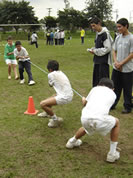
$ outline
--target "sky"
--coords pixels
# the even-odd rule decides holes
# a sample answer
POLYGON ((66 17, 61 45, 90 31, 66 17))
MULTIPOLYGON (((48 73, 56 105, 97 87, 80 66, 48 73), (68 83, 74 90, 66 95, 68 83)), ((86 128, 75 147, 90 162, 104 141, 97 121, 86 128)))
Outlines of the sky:
MULTIPOLYGON (((57 16, 57 11, 59 10, 63 10, 64 6, 65 8, 64 0, 25 0, 30 2, 30 5, 34 7, 35 15, 40 19, 41 19, 48 15, 48 9, 46 8, 52 8, 51 11, 51 16, 57 16)), ((113 19, 114 21, 118 20, 118 19, 123 17, 128 19, 130 21, 128 22, 133 22, 133 0, 110 0, 111 3, 112 1, 113 7, 113 15, 112 13, 113 19), (118 11, 118 15, 116 19, 116 10, 118 11)), ((82 10, 86 7, 85 2, 87 0, 69 0, 71 8, 72 7, 78 10, 82 10)), ((18 1, 20 0, 15 0, 18 1)))

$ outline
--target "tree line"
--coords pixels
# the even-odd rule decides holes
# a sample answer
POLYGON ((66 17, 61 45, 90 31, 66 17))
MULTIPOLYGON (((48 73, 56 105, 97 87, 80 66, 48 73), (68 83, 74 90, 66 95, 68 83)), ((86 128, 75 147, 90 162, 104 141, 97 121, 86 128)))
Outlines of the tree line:
MULTIPOLYGON (((51 28, 55 28, 58 27, 66 30, 75 31, 80 27, 87 28, 89 28, 89 21, 92 17, 97 16, 108 25, 112 28, 116 25, 115 24, 112 20, 112 15, 111 17, 112 9, 112 5, 110 1, 108 0, 87 0, 85 9, 81 11, 75 9, 71 7, 65 8, 63 10, 59 10, 56 17, 51 16, 47 16, 40 20, 37 19, 39 18, 35 16, 34 7, 30 6, 30 2, 25 1, 23 0, 18 2, 14 1, 13 1, 4 0, 0 1, 0 24, 41 24, 39 23, 45 24, 45 25, 47 29, 51 28)), ((41 27, 39 26, 23 26, 20 28, 26 31, 32 31, 36 30, 41 27)), ((3 25, 3 31, 11 30, 14 27, 4 27, 3 25)), ((20 27, 20 26, 14 26, 16 33, 17 33, 20 27)))

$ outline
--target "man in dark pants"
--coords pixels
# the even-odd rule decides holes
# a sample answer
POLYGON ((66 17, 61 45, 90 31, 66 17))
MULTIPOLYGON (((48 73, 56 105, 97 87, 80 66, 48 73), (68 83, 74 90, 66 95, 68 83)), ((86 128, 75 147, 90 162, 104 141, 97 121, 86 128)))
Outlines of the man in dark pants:
POLYGON ((128 30, 129 24, 127 19, 123 18, 117 21, 117 27, 118 31, 120 34, 116 39, 114 45, 113 55, 114 59, 114 63, 112 75, 112 79, 114 82, 115 92, 117 96, 117 97, 113 106, 112 105, 112 109, 114 109, 118 102, 120 98, 122 90, 123 90, 124 100, 124 110, 121 112, 124 114, 130 113, 132 109, 132 94, 133 76, 133 36, 128 30))
POLYGON ((96 32, 95 47, 88 49, 89 52, 95 55, 94 56, 93 60, 94 62, 93 77, 93 87, 97 86, 101 78, 109 78, 109 64, 111 60, 111 56, 112 44, 113 41, 109 33, 109 32, 106 27, 102 27, 101 24, 101 22, 99 18, 96 17, 92 19, 90 23, 93 30, 97 31, 96 32))

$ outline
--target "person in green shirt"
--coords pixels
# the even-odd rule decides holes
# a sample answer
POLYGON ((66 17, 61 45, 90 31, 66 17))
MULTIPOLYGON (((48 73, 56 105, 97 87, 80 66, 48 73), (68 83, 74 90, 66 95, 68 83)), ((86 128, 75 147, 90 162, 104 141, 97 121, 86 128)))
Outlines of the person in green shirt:
POLYGON ((8 78, 10 81, 11 77, 11 67, 13 67, 13 69, 15 76, 16 81, 18 78, 19 78, 17 72, 16 68, 17 64, 17 61, 15 57, 14 58, 14 54, 15 44, 14 44, 11 36, 9 36, 7 40, 7 44, 5 45, 4 56, 5 61, 8 66, 8 78))

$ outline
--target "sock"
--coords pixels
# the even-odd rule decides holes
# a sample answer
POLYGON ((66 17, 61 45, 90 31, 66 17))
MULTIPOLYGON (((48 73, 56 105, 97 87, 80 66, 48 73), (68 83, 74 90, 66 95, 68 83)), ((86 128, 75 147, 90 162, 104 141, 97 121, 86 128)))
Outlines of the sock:
POLYGON ((58 120, 56 115, 54 113, 54 115, 50 117, 54 120, 58 120))
POLYGON ((75 142, 77 140, 74 135, 71 139, 71 142, 75 142))
POLYGON ((114 142, 110 141, 110 151, 108 151, 112 154, 114 154, 116 151, 117 146, 118 142, 114 142))

